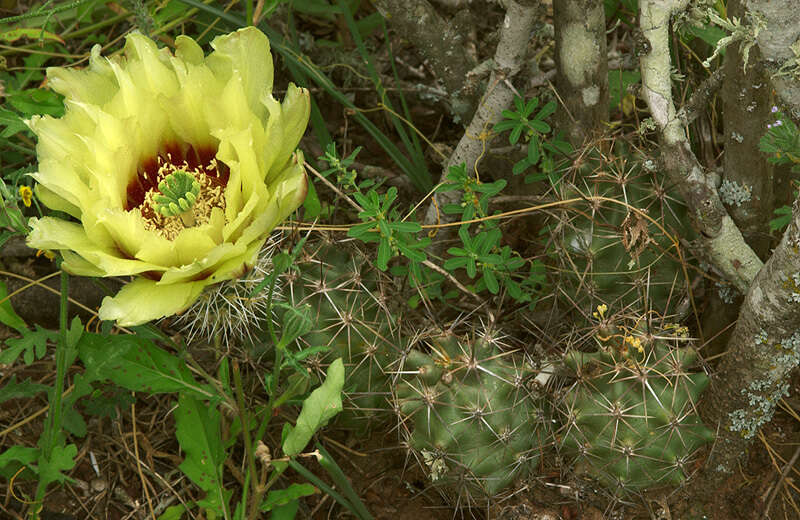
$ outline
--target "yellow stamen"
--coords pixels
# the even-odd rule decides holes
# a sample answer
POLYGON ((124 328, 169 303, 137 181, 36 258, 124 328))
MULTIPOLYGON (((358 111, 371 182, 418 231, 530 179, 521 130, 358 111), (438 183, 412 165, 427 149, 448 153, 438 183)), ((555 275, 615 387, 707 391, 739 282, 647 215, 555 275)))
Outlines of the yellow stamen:
POLYGON ((193 205, 185 211, 173 216, 166 216, 157 211, 158 204, 155 198, 162 194, 157 189, 146 192, 144 202, 137 208, 142 212, 145 228, 155 232, 169 240, 174 240, 183 229, 190 227, 203 225, 209 222, 214 208, 225 210, 225 202, 223 188, 213 182, 214 177, 209 176, 205 170, 209 170, 209 166, 203 167, 190 168, 185 160, 182 165, 176 165, 170 162, 164 162, 159 158, 160 166, 156 176, 158 182, 177 171, 182 171, 191 175, 199 182, 200 188, 193 205))

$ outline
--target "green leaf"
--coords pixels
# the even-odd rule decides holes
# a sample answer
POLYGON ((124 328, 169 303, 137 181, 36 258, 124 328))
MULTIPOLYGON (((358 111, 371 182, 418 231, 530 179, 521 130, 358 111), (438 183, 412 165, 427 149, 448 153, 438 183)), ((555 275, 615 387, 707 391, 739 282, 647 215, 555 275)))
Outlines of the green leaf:
POLYGON ((11 137, 21 131, 27 130, 28 128, 21 117, 14 112, 0 107, 0 125, 5 127, 0 133, 0 137, 5 138, 11 137))
POLYGON ((0 351, 0 364, 13 364, 22 352, 25 365, 30 365, 36 359, 41 359, 44 355, 46 351, 48 341, 55 341, 58 336, 58 332, 45 329, 36 324, 36 330, 24 332, 22 338, 11 338, 5 341, 7 349, 0 351))
POLYGON ((494 126, 492 130, 496 133, 499 133, 516 128, 519 124, 517 120, 509 119, 516 115, 512 112, 508 114, 508 111, 504 111, 504 116, 510 118, 501 121, 494 126))
POLYGON ((65 43, 63 39, 56 34, 39 28, 17 28, 9 30, 0 31, 0 40, 8 42, 14 42, 24 37, 33 40, 45 40, 56 41, 63 44, 65 43))
POLYGON ((225 457, 221 439, 220 414, 217 408, 183 393, 179 394, 178 406, 174 413, 176 424, 176 437, 186 457, 179 467, 191 481, 208 494, 202 506, 210 509, 216 514, 221 516, 227 508, 227 497, 222 484, 222 469, 225 457))
POLYGON ((82 438, 86 436, 88 429, 87 425, 82 415, 76 410, 70 407, 64 407, 62 418, 62 423, 61 425, 63 430, 76 437, 82 438))
POLYGON ((382 238, 380 241, 377 256, 376 262, 375 266, 382 271, 386 271, 388 267, 388 262, 392 256, 392 252, 390 244, 388 239, 382 238))
POLYGON ((791 208, 787 204, 774 210, 774 215, 781 215, 776 218, 769 221, 769 226, 771 231, 780 230, 788 226, 791 221, 792 217, 792 212, 791 208))
MULTIPOLYGON (((522 112, 524 117, 528 117, 535 110, 539 103, 539 99, 536 97, 534 97, 529 100, 525 106, 524 110, 522 112)), ((519 96, 518 99, 523 100, 519 96)))
POLYGON ((415 233, 419 232, 423 229, 420 224, 416 222, 399 221, 397 222, 391 222, 389 225, 390 228, 395 231, 401 233, 415 233))
POLYGON ((294 520, 296 516, 299 505, 299 501, 295 500, 285 504, 274 507, 270 516, 270 520, 294 520))
POLYGON ((497 294, 499 291, 499 284, 496 277, 491 269, 483 269, 483 279, 485 283, 488 290, 493 294, 497 294))
MULTIPOLYGON (((719 40, 727 36, 727 32, 721 28, 714 25, 708 24, 697 27, 691 24, 685 24, 683 29, 686 34, 699 38, 705 42, 713 48, 715 48, 719 40)), ((720 55, 724 57, 725 49, 721 49, 720 55)))
POLYGON ((534 120, 529 123, 532 128, 537 131, 543 134, 550 132, 551 128, 549 124, 543 121, 534 120))
POLYGON ((87 397, 83 404, 84 412, 89 415, 102 418, 107 418, 116 419, 118 416, 118 411, 129 409, 131 404, 135 402, 135 398, 131 392, 125 389, 109 383, 91 392, 91 396, 87 397))
POLYGON ((161 515, 159 515, 158 520, 180 520, 183 516, 184 512, 186 512, 186 508, 183 504, 180 504, 167 507, 161 515))
POLYGON ((541 156, 540 145, 538 138, 534 136, 531 140, 528 146, 527 153, 527 161, 532 165, 537 164, 541 156))
POLYGON ((29 331, 27 325, 24 321, 14 310, 11 304, 11 300, 7 299, 7 290, 5 282, 0 281, 0 301, 3 301, 0 305, 0 322, 14 329, 23 334, 29 331))
POLYGON ((38 472, 39 480, 45 485, 54 482, 62 483, 68 478, 62 472, 67 471, 73 468, 75 464, 74 459, 78 452, 77 448, 73 443, 66 446, 61 446, 57 445, 53 447, 52 454, 49 460, 44 460, 44 454, 40 451, 38 463, 38 472))
POLYGON ((22 466, 32 466, 39 456, 39 448, 15 445, 0 454, 0 475, 9 480, 22 466))
POLYGON ((520 96, 515 96, 513 100, 516 110, 516 112, 505 110, 503 112, 503 116, 507 118, 511 118, 517 115, 515 113, 522 113, 525 109, 525 104, 524 99, 520 96))
POLYGON ((424 252, 414 249, 410 248, 403 244, 398 244, 398 248, 402 254, 414 262, 423 262, 428 258, 424 252))
POLYGON ((475 277, 477 273, 477 266, 474 260, 472 259, 467 259, 467 261, 465 267, 467 274, 471 279, 475 277))
POLYGON ((51 115, 55 117, 60 117, 64 115, 63 97, 53 91, 41 89, 30 89, 17 92, 7 98, 8 103, 19 111, 25 116, 30 116, 40 114, 51 115))
POLYGON ((11 376, 0 390, 0 403, 13 399, 24 398, 29 398, 49 389, 49 386, 35 383, 29 378, 24 381, 17 383, 15 374, 11 376))
POLYGON ((291 305, 279 304, 285 310, 282 319, 282 324, 281 337, 279 341, 278 348, 284 348, 301 336, 309 332, 314 325, 311 315, 311 306, 307 304, 297 307, 291 305))
POLYGON ((209 398, 217 395, 209 385, 201 385, 196 382, 184 361, 158 347, 150 340, 131 335, 119 336, 111 336, 88 333, 84 333, 78 343, 79 355, 87 369, 87 373, 97 380, 110 380, 119 385, 130 390, 147 392, 152 394, 178 392, 200 398, 209 398))
POLYGON ((550 101, 542 107, 538 113, 535 118, 538 120, 542 120, 548 117, 554 113, 557 107, 557 105, 554 101, 550 101))
MULTIPOLYGON (((462 256, 447 259, 444 263, 444 268, 449 271, 453 271, 456 269, 466 266, 468 259, 462 256)), ((454 254, 452 250, 457 248, 450 248, 447 253, 454 254)))
POLYGON ((295 427, 290 430, 283 442, 283 451, 286 456, 294 456, 303 450, 317 430, 324 426, 329 420, 342 410, 341 394, 344 383, 344 366, 340 357, 330 365, 327 371, 326 378, 322 385, 313 391, 304 402, 296 423, 295 427))
POLYGON ((359 238, 368 233, 374 228, 377 227, 373 221, 370 221, 359 224, 356 224, 351 227, 350 228, 347 233, 347 236, 353 238, 359 238))
POLYGON ((287 488, 282 490, 270 491, 261 506, 261 512, 269 511, 278 506, 283 506, 300 498, 320 492, 316 487, 307 483, 298 484, 296 483, 291 485, 287 488))
POLYGON ((513 165, 512 169, 512 173, 515 175, 522 173, 528 169, 532 165, 527 158, 519 161, 513 165))
POLYGON ((319 216, 321 212, 321 204, 314 185, 312 182, 307 182, 308 189, 308 193, 303 203, 304 211, 305 209, 304 219, 308 221, 312 220, 319 216))

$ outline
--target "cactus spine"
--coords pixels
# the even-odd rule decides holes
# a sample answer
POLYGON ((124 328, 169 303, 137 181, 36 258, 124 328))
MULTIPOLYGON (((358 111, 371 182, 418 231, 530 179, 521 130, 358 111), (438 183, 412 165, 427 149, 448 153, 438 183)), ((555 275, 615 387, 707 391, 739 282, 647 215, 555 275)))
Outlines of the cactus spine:
POLYGON ((579 202, 570 205, 572 210, 561 219, 554 249, 561 269, 567 275, 561 278, 568 297, 586 313, 599 304, 620 307, 632 305, 664 312, 678 303, 684 283, 684 275, 673 244, 664 233, 684 228, 679 217, 684 211, 669 195, 665 187, 649 172, 634 166, 621 165, 618 172, 602 172, 581 178, 579 188, 568 188, 563 191, 562 200, 577 198, 603 197, 612 201, 589 200, 585 203, 579 202), (650 221, 648 217, 658 223, 661 227, 650 221))
POLYGON ((713 432, 703 425, 693 408, 709 379, 704 373, 690 373, 687 368, 696 360, 696 352, 689 346, 678 346, 681 342, 686 343, 685 332, 672 325, 654 335, 640 326, 629 328, 617 328, 605 322, 597 336, 599 350, 591 353, 573 351, 566 354, 565 363, 574 370, 577 379, 564 397, 561 407, 565 418, 561 438, 561 446, 565 454, 574 458, 578 472, 592 476, 611 489, 633 490, 679 484, 688 476, 690 459, 697 449, 713 439, 713 432))
POLYGON ((460 338, 452 334, 445 334, 429 339, 430 354, 413 348, 405 358, 396 392, 396 406, 409 448, 425 466, 434 484, 456 494, 462 506, 476 497, 495 495, 517 478, 522 477, 537 466, 543 448, 550 441, 549 424, 545 417, 542 400, 530 394, 536 372, 528 363, 515 363, 509 355, 500 351, 496 344, 483 338, 460 338))
POLYGON ((316 327, 299 340, 301 348, 326 347, 326 351, 307 359, 308 367, 322 379, 329 363, 341 356, 345 365, 346 374, 344 411, 337 417, 338 425, 364 433, 372 424, 374 419, 382 414, 387 421, 390 416, 391 385, 387 367, 401 355, 398 323, 381 291, 386 280, 362 252, 324 238, 317 242, 307 245, 290 272, 285 275, 284 299, 296 306, 309 304, 316 327))

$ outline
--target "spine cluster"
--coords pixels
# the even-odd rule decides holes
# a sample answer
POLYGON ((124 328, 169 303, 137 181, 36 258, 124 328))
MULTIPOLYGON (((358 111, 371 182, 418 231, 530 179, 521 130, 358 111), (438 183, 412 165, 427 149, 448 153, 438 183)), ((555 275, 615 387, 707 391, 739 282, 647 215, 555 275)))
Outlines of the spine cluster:
POLYGON ((680 484, 690 473, 697 450, 714 437, 702 423, 693 408, 709 380, 703 372, 691 372, 696 358, 684 328, 669 326, 654 331, 642 325, 611 325, 602 305, 595 315, 604 324, 595 332, 595 351, 569 350, 562 362, 551 360, 545 374, 524 353, 505 350, 496 333, 402 332, 399 317, 382 295, 388 280, 358 253, 324 241, 307 247, 283 281, 283 298, 294 305, 310 305, 317 326, 298 340, 301 348, 324 347, 307 361, 310 370, 321 375, 333 359, 342 358, 346 367, 346 404, 337 424, 362 433, 382 425, 396 430, 433 485, 462 505, 502 494, 514 481, 536 474, 559 455, 580 475, 592 478, 612 489, 630 491, 680 484), (568 385, 560 393, 544 387, 555 370, 568 385))

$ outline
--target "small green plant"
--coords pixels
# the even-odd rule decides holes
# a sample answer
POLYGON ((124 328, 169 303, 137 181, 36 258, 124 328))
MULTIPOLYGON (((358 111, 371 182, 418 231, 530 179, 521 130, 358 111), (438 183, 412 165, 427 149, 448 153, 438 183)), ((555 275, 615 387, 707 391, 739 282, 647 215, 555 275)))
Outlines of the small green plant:
MULTIPOLYGON (((792 211, 791 206, 785 205, 775 209, 773 213, 777 217, 769 221, 770 231, 776 231, 785 229, 791 222, 792 218, 792 211)), ((797 192, 795 192, 795 197, 797 196, 797 192)))
MULTIPOLYGON (((462 194, 460 202, 446 205, 441 210, 446 213, 458 215, 462 221, 483 219, 475 224, 461 226, 458 235, 463 244, 448 249, 449 256, 442 264, 444 270, 454 275, 463 268, 470 279, 478 278, 468 287, 476 293, 486 291, 497 295, 503 287, 516 302, 534 305, 541 285, 545 281, 543 264, 537 260, 526 260, 506 245, 501 245, 502 233, 497 220, 490 219, 489 202, 507 185, 504 179, 486 183, 468 174, 463 164, 449 168, 445 183, 436 188, 437 192, 458 191, 462 194)), ((335 178, 338 184, 353 196, 359 206, 358 215, 362 222, 351 227, 347 235, 368 242, 378 242, 376 267, 386 271, 392 258, 404 256, 409 262, 392 266, 392 274, 399 276, 411 275, 412 283, 425 297, 446 300, 458 293, 441 289, 446 277, 425 263, 429 259, 424 249, 432 242, 429 237, 417 238, 423 227, 411 218, 401 218, 400 213, 393 205, 397 197, 397 190, 391 186, 384 195, 378 192, 379 185, 370 180, 359 182, 355 171, 351 167, 358 149, 345 158, 338 156, 334 145, 330 145, 322 159, 331 167, 321 173, 325 176, 335 178)), ((414 307, 420 302, 416 295, 408 301, 414 307)))
MULTIPOLYGON (((767 131, 759 142, 759 150, 768 154, 767 161, 773 164, 783 165, 791 164, 791 172, 800 172, 800 131, 794 122, 774 106, 771 111, 775 116, 776 120, 768 125, 767 131)), ((774 214, 776 218, 770 220, 769 225, 771 231, 783 230, 791 222, 792 211, 790 206, 786 205, 774 209, 774 214)))
POLYGON ((800 132, 797 126, 790 118, 785 116, 777 107, 773 107, 772 112, 776 118, 775 122, 769 124, 766 132, 759 142, 759 150, 768 154, 767 161, 774 164, 792 164, 792 172, 800 172, 800 132))
POLYGON ((508 138, 510 145, 516 145, 521 138, 528 143, 526 156, 512 166, 512 171, 515 176, 527 171, 533 167, 538 166, 538 170, 525 176, 525 183, 547 180, 554 184, 557 182, 557 166, 572 149, 569 143, 561 139, 560 134, 551 135, 552 129, 546 119, 554 113, 557 107, 556 103, 551 101, 542 106, 534 117, 533 114, 539 104, 539 98, 533 97, 526 102, 520 97, 515 97, 514 102, 515 110, 506 110, 502 112, 504 119, 495 125, 493 129, 496 132, 510 131, 508 138))

